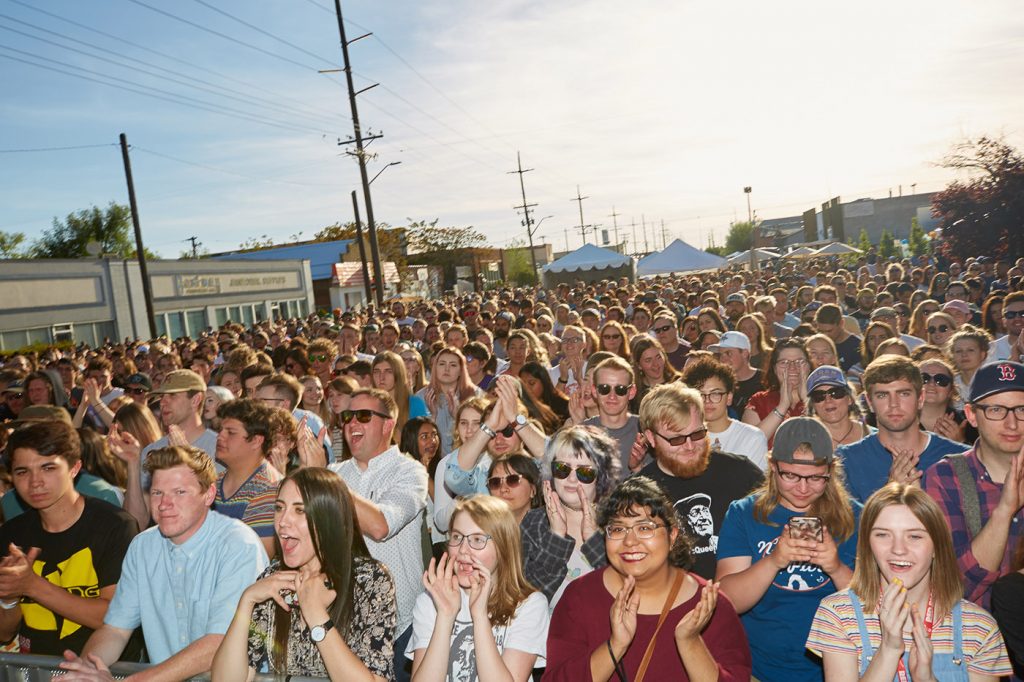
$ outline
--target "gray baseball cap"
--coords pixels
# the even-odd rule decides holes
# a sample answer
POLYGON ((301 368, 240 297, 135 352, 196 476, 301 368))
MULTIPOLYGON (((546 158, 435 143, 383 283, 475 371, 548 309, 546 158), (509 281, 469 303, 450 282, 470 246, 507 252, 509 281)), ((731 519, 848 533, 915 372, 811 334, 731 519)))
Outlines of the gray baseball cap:
POLYGON ((784 421, 775 434, 772 452, 772 459, 776 462, 799 464, 830 464, 834 456, 833 442, 827 428, 818 420, 808 417, 793 417, 784 421), (809 447, 814 457, 813 461, 800 457, 794 458, 794 453, 803 446, 809 447))

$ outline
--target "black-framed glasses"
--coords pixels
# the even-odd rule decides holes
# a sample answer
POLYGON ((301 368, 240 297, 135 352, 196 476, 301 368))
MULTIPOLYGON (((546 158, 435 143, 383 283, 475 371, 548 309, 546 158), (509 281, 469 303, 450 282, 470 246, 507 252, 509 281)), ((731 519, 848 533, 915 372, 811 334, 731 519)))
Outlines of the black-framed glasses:
POLYGON ((655 327, 653 330, 655 333, 660 334, 667 332, 673 329, 674 325, 669 324, 658 327, 655 327))
POLYGON ((931 326, 927 327, 927 331, 929 334, 944 333, 948 332, 951 328, 947 324, 942 324, 937 326, 931 326))
POLYGON ((788 483, 798 483, 802 481, 806 481, 813 485, 824 485, 831 479, 831 475, 818 474, 816 475, 802 475, 792 472, 782 471, 776 463, 775 469, 780 478, 788 483))
POLYGON ((653 432, 672 446, 681 446, 689 441, 698 442, 702 440, 706 437, 708 431, 706 427, 692 432, 688 434, 684 434, 672 437, 668 437, 656 431, 653 432))
POLYGON ((508 425, 502 429, 495 431, 496 435, 500 435, 506 438, 512 437, 515 433, 516 424, 513 423, 508 425))
POLYGON ((605 535, 607 539, 616 540, 623 540, 631 530, 638 539, 646 540, 654 537, 658 529, 667 527, 665 525, 647 521, 630 526, 622 525, 610 525, 605 528, 605 535))
POLYGON ((597 471, 594 466, 588 465, 573 466, 565 462, 557 461, 552 461, 551 466, 551 472, 553 477, 561 480, 567 479, 574 470, 578 481, 583 484, 589 484, 595 482, 597 475, 597 471))
POLYGON ((700 393, 701 396, 704 401, 713 404, 720 404, 727 394, 727 391, 716 390, 708 393, 700 393))
POLYGON ((849 396, 849 392, 845 387, 835 386, 828 389, 812 391, 809 395, 810 399, 815 403, 821 403, 830 398, 834 400, 839 400, 849 396))
POLYGON ((949 374, 939 373, 933 374, 921 372, 922 380, 923 384, 934 383, 936 386, 945 388, 950 386, 953 382, 953 378, 949 374))
POLYGON ((139 396, 147 394, 149 392, 147 389, 139 387, 130 387, 125 389, 125 393, 127 393, 131 395, 135 395, 139 396))
POLYGON ((1003 315, 1004 319, 1009 320, 1015 319, 1019 317, 1024 317, 1024 310, 1014 310, 1012 311, 1003 311, 1003 315))
POLYGON ((489 535, 476 533, 467 535, 455 532, 451 532, 447 541, 448 547, 458 547, 462 545, 464 541, 468 542, 471 549, 478 550, 482 550, 493 537, 489 535))
POLYGON ((1012 411, 1016 420, 1020 422, 1024 422, 1024 405, 1019 405, 1010 407, 999 405, 992 405, 974 404, 973 408, 983 414, 989 421, 1001 421, 1005 420, 1009 413, 1012 411))
POLYGON ((600 395, 608 395, 613 390, 615 391, 616 395, 622 397, 627 395, 632 384, 627 385, 615 384, 617 385, 603 384, 599 384, 595 387, 600 395))
POLYGON ((390 419, 391 415, 369 409, 359 409, 357 410, 345 410, 340 413, 342 423, 347 424, 351 422, 354 417, 359 423, 364 424, 370 422, 374 415, 385 419, 390 419))
POLYGON ((492 477, 487 480, 487 488, 492 491, 500 489, 503 484, 510 488, 514 488, 519 485, 523 478, 520 474, 509 474, 503 477, 499 476, 492 477))

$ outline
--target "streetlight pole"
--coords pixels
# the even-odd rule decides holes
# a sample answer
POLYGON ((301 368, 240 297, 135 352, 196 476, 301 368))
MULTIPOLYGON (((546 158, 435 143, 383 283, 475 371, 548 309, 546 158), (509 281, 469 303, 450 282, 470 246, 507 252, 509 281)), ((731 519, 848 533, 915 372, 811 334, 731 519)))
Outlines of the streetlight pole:
POLYGON ((387 164, 383 167, 375 174, 373 178, 369 180, 369 184, 372 184, 387 168, 398 165, 402 163, 402 161, 394 161, 387 164))
POLYGON ((758 239, 758 230, 753 221, 752 214, 751 200, 752 186, 745 186, 743 190, 746 195, 748 207, 748 221, 751 227, 750 265, 752 274, 757 274, 757 256, 756 247, 758 239))

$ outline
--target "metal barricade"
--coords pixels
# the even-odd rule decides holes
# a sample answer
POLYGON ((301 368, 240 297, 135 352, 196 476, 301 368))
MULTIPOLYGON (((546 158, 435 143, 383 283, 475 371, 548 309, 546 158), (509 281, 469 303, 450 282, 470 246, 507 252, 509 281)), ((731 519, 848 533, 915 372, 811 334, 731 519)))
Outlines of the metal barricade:
MULTIPOLYGON (((52 679, 59 680, 63 673, 59 668, 62 658, 50 656, 10 653, 0 653, 0 682, 48 682, 52 679)), ((146 664, 118 662, 111 666, 111 672, 116 679, 122 679, 134 673, 149 668, 146 664)), ((292 682, 322 682, 323 678, 291 676, 278 676, 267 674, 257 674, 253 682, 272 682, 286 679, 292 682)), ((194 682, 210 682, 210 676, 206 674, 190 678, 194 682)))

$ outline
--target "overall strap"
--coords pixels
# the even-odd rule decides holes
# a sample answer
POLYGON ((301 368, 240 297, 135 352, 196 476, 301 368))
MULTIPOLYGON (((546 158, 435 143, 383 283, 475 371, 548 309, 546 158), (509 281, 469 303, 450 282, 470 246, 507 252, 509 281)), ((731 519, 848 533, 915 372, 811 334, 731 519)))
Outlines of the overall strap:
POLYGON ((952 467, 959 484, 962 506, 962 510, 970 537, 975 538, 982 528, 980 503, 977 489, 977 484, 970 470, 966 455, 957 454, 946 457, 952 467))
POLYGON ((952 610, 954 640, 953 663, 961 667, 965 674, 963 679, 967 679, 966 673, 967 667, 964 660, 963 647, 962 601, 957 601, 952 610))
POLYGON ((873 647, 871 643, 860 601, 856 595, 852 590, 848 590, 848 592, 857 622, 862 644, 862 652, 860 660, 860 674, 863 674, 866 670, 874 653, 873 647))

